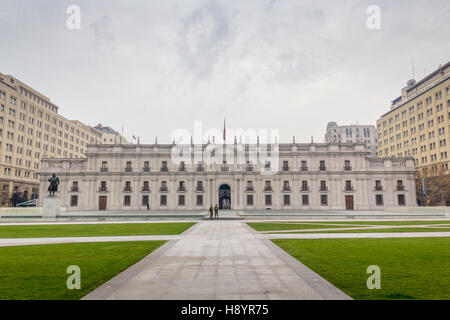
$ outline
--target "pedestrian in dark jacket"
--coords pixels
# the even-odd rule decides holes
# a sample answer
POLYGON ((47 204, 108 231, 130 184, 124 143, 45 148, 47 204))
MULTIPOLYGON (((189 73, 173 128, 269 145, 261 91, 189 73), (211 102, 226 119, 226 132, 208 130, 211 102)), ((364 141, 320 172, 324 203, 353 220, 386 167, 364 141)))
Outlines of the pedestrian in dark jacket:
POLYGON ((210 219, 213 219, 213 214, 214 208, 213 210, 213 206, 212 203, 209 209, 210 215, 210 219))
POLYGON ((215 214, 215 218, 218 219, 218 215, 219 209, 218 205, 216 204, 214 208, 215 214))

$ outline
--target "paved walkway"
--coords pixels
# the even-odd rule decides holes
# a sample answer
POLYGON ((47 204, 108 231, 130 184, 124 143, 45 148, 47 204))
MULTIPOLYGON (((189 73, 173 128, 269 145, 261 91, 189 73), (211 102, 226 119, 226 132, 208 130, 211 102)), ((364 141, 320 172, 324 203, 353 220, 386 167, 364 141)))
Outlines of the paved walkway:
POLYGON ((0 239, 0 247, 11 246, 37 245, 52 244, 75 243, 81 243, 104 242, 119 242, 142 241, 149 241, 172 240, 176 240, 182 237, 179 235, 153 235, 151 236, 112 236, 90 237, 65 237, 43 238, 18 238, 0 239))
POLYGON ((169 242, 136 264, 126 270, 83 298, 86 299, 188 299, 192 300, 203 299, 235 299, 240 300, 269 299, 350 299, 349 297, 259 234, 240 221, 207 221, 199 223, 182 235, 179 240, 169 242))
POLYGON ((264 234, 263 236, 268 239, 342 239, 375 238, 422 238, 445 237, 450 237, 450 232, 401 232, 397 233, 329 233, 307 234, 299 233, 301 234, 264 234))

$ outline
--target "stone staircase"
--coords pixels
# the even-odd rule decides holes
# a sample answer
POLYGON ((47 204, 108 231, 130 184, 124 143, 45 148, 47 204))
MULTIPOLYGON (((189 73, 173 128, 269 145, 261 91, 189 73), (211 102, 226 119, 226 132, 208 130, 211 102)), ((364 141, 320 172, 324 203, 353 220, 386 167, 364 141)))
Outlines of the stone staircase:
MULTIPOLYGON (((219 210, 219 218, 213 220, 244 220, 244 218, 243 217, 239 215, 237 210, 219 210)), ((209 217, 209 210, 203 219, 204 220, 211 220, 209 217)))

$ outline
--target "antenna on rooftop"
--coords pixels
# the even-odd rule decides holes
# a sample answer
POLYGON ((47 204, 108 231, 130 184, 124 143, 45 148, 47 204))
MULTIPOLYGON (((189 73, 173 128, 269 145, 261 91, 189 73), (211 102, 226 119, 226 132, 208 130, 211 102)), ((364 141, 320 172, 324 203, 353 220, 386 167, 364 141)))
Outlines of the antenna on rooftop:
POLYGON ((412 58, 412 79, 415 79, 415 68, 414 55, 412 58))

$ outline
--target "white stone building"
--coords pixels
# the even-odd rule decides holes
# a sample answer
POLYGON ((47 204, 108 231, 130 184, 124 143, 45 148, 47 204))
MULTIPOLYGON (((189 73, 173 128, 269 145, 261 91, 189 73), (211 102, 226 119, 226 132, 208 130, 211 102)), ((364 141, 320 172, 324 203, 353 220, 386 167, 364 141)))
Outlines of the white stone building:
MULTIPOLYGON (((282 144, 268 148, 259 144, 245 145, 236 142, 226 147, 232 156, 216 156, 225 146, 208 144, 197 147, 190 145, 184 146, 181 152, 172 145, 89 145, 85 159, 42 159, 40 195, 47 195, 48 179, 55 172, 61 181, 58 193, 63 206, 73 211, 88 210, 147 210, 147 203, 151 210, 202 210, 217 203, 222 207, 237 210, 380 210, 400 206, 416 206, 415 177, 414 159, 410 158, 371 158, 363 144, 314 144, 282 144), (183 161, 176 159, 175 155, 182 156, 183 161)), ((39 199, 41 207, 43 197, 39 199)))
POLYGON ((335 122, 330 122, 327 126, 325 137, 325 143, 363 143, 366 145, 366 149, 370 152, 371 156, 378 156, 378 144, 377 131, 375 125, 344 125, 340 126, 335 122))

